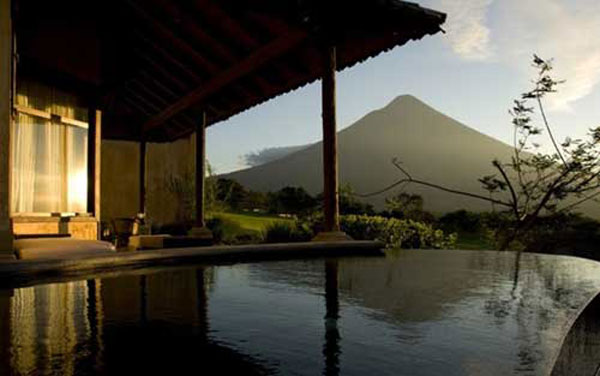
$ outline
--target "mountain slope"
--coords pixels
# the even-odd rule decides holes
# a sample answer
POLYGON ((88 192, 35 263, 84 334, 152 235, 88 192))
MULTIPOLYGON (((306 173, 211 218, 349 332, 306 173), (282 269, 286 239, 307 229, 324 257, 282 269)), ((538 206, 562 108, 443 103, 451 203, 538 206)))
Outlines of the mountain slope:
MULTIPOLYGON (((373 192, 393 183, 402 177, 400 173, 390 162, 395 156, 414 178, 443 185, 455 189, 486 195, 477 179, 495 172, 490 162, 496 158, 502 161, 509 161, 513 152, 512 147, 472 129, 440 113, 414 97, 406 95, 397 98, 383 108, 372 112, 338 134, 340 183, 349 183, 357 193, 373 192)), ((302 186, 311 194, 322 192, 322 144, 318 143, 307 148, 266 164, 224 175, 254 190, 265 191, 274 191, 286 186, 302 186)), ((488 202, 451 194, 430 188, 411 185, 404 190, 424 196, 426 209, 438 213, 461 209, 479 211, 492 209, 488 202)), ((386 198, 398 191, 394 190, 365 200, 382 209, 386 198)))

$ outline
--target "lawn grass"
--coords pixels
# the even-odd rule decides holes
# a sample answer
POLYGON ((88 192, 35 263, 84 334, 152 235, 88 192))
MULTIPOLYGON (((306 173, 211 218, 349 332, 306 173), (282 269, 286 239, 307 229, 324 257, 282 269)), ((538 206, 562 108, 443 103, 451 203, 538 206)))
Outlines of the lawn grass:
POLYGON ((268 215, 256 213, 240 213, 218 212, 216 213, 212 213, 211 216, 221 218, 228 222, 236 223, 241 229, 261 232, 265 231, 270 224, 277 222, 292 222, 292 219, 277 217, 279 216, 268 215))

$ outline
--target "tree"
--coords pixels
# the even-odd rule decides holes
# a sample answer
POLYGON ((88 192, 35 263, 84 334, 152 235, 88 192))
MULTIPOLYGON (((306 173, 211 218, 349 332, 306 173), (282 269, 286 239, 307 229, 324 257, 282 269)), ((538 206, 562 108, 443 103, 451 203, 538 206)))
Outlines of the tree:
MULTIPOLYGON (((177 222, 190 222, 194 220, 196 212, 195 173, 189 170, 185 170, 182 174, 178 174, 171 172, 164 177, 164 184, 166 191, 170 193, 175 198, 177 207, 176 218, 177 222)), ((206 165, 207 175, 205 181, 205 210, 209 212, 220 210, 220 205, 218 198, 217 180, 210 164, 207 160, 206 165)))
POLYGON ((495 209, 501 209, 506 219, 496 231, 499 249, 523 249, 523 241, 543 217, 564 215, 588 200, 595 200, 600 193, 600 127, 591 128, 585 140, 566 138, 562 143, 558 143, 555 138, 543 105, 544 99, 557 91, 557 87, 563 82, 553 79, 550 74, 552 70, 552 61, 542 59, 534 54, 533 65, 538 72, 532 89, 524 93, 514 101, 510 113, 512 117, 514 155, 508 163, 493 159, 492 164, 497 173, 479 179, 484 189, 489 192, 488 196, 457 190, 441 185, 414 178, 401 164, 396 158, 392 162, 404 177, 388 187, 365 196, 383 193, 395 187, 411 184, 419 184, 452 193, 490 202, 495 209), (540 137, 547 137, 552 151, 544 152, 540 142, 540 137), (535 125, 533 116, 538 112, 540 125, 535 125))
MULTIPOLYGON (((347 183, 340 186, 339 191, 339 208, 340 214, 345 215, 353 214, 360 215, 362 214, 367 215, 374 215, 375 211, 372 205, 361 202, 356 198, 354 191, 350 184, 347 183)), ((322 195, 317 197, 317 200, 322 201, 322 195)))
POLYGON ((415 194, 410 194, 405 192, 401 192, 391 197, 385 199, 386 214, 390 215, 389 216, 400 219, 410 219, 419 221, 423 219, 424 215, 423 206, 424 202, 422 196, 415 194))
POLYGON ((281 213, 301 215, 306 215, 314 211, 317 205, 317 201, 311 196, 301 187, 289 187, 289 186, 269 195, 270 207, 270 211, 276 213, 281 213))
POLYGON ((221 202, 231 210, 240 210, 248 195, 248 192, 245 187, 233 179, 219 178, 216 182, 216 196, 217 200, 221 202))

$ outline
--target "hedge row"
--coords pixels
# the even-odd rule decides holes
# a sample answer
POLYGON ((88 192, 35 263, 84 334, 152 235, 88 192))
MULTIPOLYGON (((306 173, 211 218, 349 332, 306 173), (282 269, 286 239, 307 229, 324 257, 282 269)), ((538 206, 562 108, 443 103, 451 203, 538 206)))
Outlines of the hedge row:
POLYGON ((430 224, 404 219, 388 218, 377 216, 355 215, 349 215, 340 217, 340 225, 342 230, 356 240, 378 240, 384 242, 388 248, 410 248, 417 249, 421 248, 440 249, 447 249, 454 248, 456 241, 456 234, 451 234, 447 235, 441 230, 433 228, 430 224))
MULTIPOLYGON (((340 217, 340 228, 355 240, 378 240, 384 242, 387 248, 419 248, 442 249, 454 248, 456 241, 456 234, 447 235, 441 230, 435 229, 429 224, 411 220, 362 215, 346 215, 340 217)), ((267 228, 264 236, 265 242, 282 242, 309 241, 321 228, 322 217, 318 216, 293 223, 275 223, 267 228)))

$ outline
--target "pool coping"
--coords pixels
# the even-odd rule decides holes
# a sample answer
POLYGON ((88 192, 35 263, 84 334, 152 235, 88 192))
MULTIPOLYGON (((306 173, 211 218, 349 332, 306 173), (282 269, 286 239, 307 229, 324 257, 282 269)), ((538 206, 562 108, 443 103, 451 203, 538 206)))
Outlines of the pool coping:
POLYGON ((241 245, 229 245, 202 247, 162 249, 119 253, 94 256, 74 256, 67 259, 44 259, 7 261, 0 263, 0 288, 13 288, 73 279, 80 279, 84 276, 128 271, 159 266, 171 266, 190 265, 195 263, 204 264, 226 264, 274 260, 362 255, 383 256, 384 243, 376 241, 337 241, 333 242, 311 242, 241 245))

